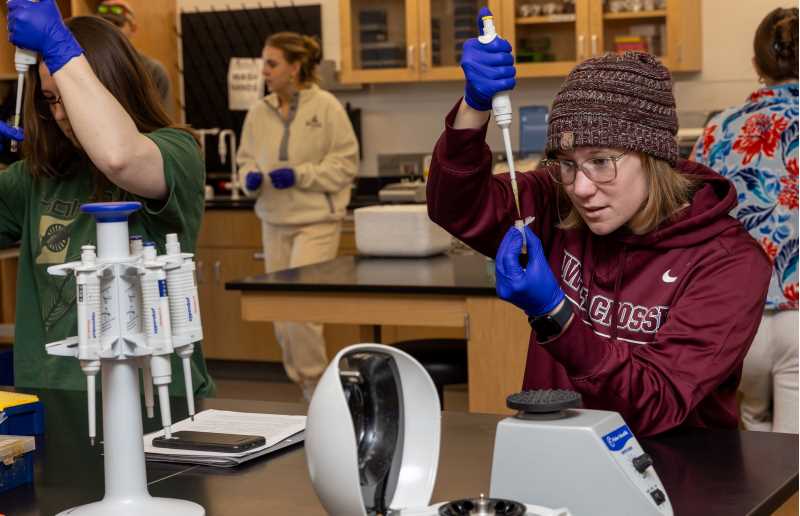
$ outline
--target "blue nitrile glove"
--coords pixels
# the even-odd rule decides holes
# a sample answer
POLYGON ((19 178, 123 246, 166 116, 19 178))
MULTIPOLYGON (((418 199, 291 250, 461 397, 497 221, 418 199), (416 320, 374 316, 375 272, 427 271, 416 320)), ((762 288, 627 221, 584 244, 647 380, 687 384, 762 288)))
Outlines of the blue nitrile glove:
POLYGON ((2 150, 4 146, 3 142, 6 140, 14 140, 20 142, 24 139, 24 133, 22 128, 14 128, 9 125, 5 123, 0 121, 0 150, 2 150))
MULTIPOLYGON (((498 36, 488 44, 482 44, 475 37, 464 42, 461 64, 466 80, 464 100, 471 107, 477 110, 484 111, 490 110, 492 98, 496 93, 513 89, 516 83, 515 78, 514 58, 511 54, 511 44, 498 36)), ((482 7, 478 15, 478 32, 483 35, 482 16, 492 15, 488 8, 482 7)))
POLYGON ((289 168, 280 168, 274 170, 269 173, 270 179, 273 185, 277 189, 284 189, 292 187, 296 181, 295 173, 293 169, 289 168))
POLYGON ((34 2, 27 0, 8 0, 8 21, 9 41, 16 46, 36 51, 40 53, 50 73, 54 74, 71 59, 82 54, 83 50, 64 23, 55 0, 41 0, 34 2))
POLYGON ((263 181, 263 173, 259 171, 251 171, 246 174, 245 179, 245 186, 247 190, 254 192, 260 188, 263 181))
POLYGON ((527 225, 525 231, 527 245, 528 261, 526 269, 519 265, 519 258, 522 248, 522 235, 517 228, 511 226, 501 243, 496 258, 496 292, 501 299, 508 301, 522 309, 530 316, 539 316, 550 312, 563 300, 565 296, 550 268, 543 251, 540 240, 527 225))

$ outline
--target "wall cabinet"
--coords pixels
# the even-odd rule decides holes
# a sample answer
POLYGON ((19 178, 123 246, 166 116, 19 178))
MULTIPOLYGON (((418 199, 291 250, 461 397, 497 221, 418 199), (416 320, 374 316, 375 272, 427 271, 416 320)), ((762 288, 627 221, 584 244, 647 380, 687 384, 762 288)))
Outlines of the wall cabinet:
POLYGON ((477 36, 476 18, 479 7, 487 4, 495 15, 498 33, 513 44, 519 77, 540 77, 565 76, 579 61, 633 44, 631 40, 642 42, 673 71, 698 71, 701 67, 701 4, 695 0, 642 0, 630 2, 614 0, 490 0, 486 3, 472 0, 340 0, 341 62, 340 80, 344 83, 366 83, 461 80, 463 76, 460 68, 461 48, 465 40, 477 36))
POLYGON ((477 30, 476 19, 479 8, 486 4, 495 12, 500 11, 500 0, 479 1, 475 0, 340 0, 341 62, 340 80, 344 83, 368 83, 455 80, 463 78, 460 66, 461 48, 465 40, 476 36, 477 30))
MULTIPOLYGON (((139 30, 130 38, 138 51, 161 62, 166 69, 172 83, 172 112, 177 114, 177 95, 179 82, 177 61, 176 12, 176 0, 127 0, 135 12, 139 30)), ((0 24, 0 79, 9 79, 16 78, 13 60, 15 49, 8 41, 5 19, 0 24)), ((73 16, 90 15, 95 13, 100 0, 57 0, 62 16, 68 18, 73 16)), ((6 2, 1 2, 0 14, 5 18, 7 14, 6 2)))
POLYGON ((672 72, 699 71, 702 65, 701 16, 701 4, 695 0, 643 0, 636 2, 627 2, 596 0, 577 0, 560 2, 527 0, 502 0, 501 21, 502 35, 513 44, 519 77, 565 76, 581 60, 633 46, 635 50, 643 44, 647 51, 657 56, 672 72))

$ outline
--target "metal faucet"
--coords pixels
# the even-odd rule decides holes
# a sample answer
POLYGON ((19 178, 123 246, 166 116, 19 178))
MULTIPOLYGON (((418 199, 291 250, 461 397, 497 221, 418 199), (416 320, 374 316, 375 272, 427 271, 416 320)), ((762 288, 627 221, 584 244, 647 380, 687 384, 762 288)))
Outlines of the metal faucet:
POLYGON ((205 153, 206 149, 205 146, 205 142, 206 136, 211 135, 216 135, 220 133, 220 128, 210 128, 208 129, 194 129, 199 134, 200 138, 201 155, 203 156, 203 160, 205 160, 205 153))
POLYGON ((236 136, 234 131, 230 129, 224 129, 219 132, 218 143, 218 151, 220 159, 220 163, 224 164, 227 158, 228 148, 226 144, 226 136, 230 138, 230 178, 231 200, 238 200, 240 195, 236 158, 237 151, 236 142, 236 136))

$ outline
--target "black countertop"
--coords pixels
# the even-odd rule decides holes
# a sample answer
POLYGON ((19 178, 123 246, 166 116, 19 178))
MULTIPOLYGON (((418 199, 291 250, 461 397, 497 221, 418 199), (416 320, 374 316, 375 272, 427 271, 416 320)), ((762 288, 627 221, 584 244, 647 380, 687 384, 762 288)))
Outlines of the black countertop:
MULTIPOLYGON (((253 210, 255 205, 256 198, 249 198, 242 195, 238 200, 234 200, 229 197, 216 197, 205 201, 205 208, 209 210, 253 210)), ((348 212, 358 208, 381 204, 376 195, 366 195, 362 196, 353 196, 347 207, 348 212)))
POLYGON ((494 281, 494 264, 481 254, 459 254, 455 255, 441 255, 425 258, 387 258, 342 256, 330 261, 268 274, 248 277, 226 283, 226 290, 256 291, 315 292, 353 292, 464 295, 496 296, 494 281))
MULTIPOLYGON (((685 429, 641 440, 642 446, 653 458, 656 469, 671 500, 676 516, 768 516, 797 491, 798 467, 798 435, 728 430, 685 429)), ((293 447, 231 469, 148 462, 146 466, 149 492, 154 496, 173 497, 191 500, 204 506, 209 516, 272 514, 324 515, 310 482, 303 447, 293 447)), ((103 496, 103 460, 101 447, 90 448, 86 436, 85 393, 78 391, 36 391, 45 406, 45 436, 36 440, 34 483, 0 494, 0 512, 15 516, 35 516, 50 515, 74 506, 98 500, 103 496)), ((443 412, 439 466, 432 503, 489 493, 491 461, 496 424, 503 416, 443 412)), ((198 401, 199 409, 215 408, 224 410, 294 414, 304 413, 301 405, 255 401, 210 399, 198 401)), ((185 401, 176 397, 172 404, 174 421, 186 416, 185 401)), ((156 419, 145 421, 146 431, 153 431, 159 425, 156 419)))

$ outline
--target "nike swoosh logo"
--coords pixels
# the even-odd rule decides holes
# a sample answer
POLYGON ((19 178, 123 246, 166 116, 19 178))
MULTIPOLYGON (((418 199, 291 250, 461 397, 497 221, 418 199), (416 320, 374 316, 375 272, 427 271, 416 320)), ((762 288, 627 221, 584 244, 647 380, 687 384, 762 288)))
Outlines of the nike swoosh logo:
POLYGON ((662 276, 662 281, 665 283, 672 283, 676 281, 678 279, 677 276, 672 276, 670 273, 671 269, 668 269, 662 276))

